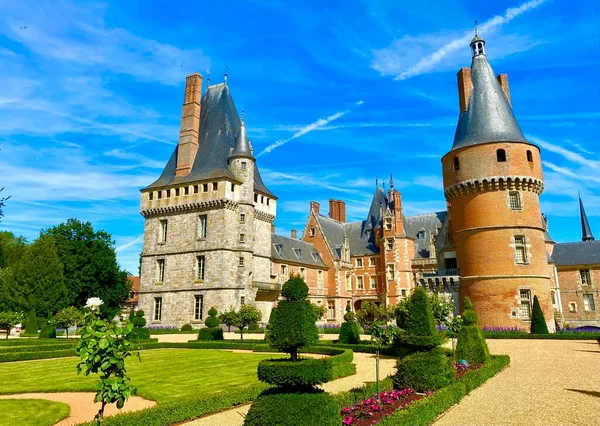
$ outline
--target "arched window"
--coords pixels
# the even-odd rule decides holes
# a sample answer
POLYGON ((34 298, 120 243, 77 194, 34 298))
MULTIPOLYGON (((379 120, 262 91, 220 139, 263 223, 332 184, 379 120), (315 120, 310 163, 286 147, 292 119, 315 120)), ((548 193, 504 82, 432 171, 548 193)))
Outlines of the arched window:
POLYGON ((533 158, 532 153, 530 150, 527 150, 527 161, 529 162, 533 162, 533 158))
POLYGON ((459 158, 456 156, 453 161, 454 167, 454 171, 456 171, 460 170, 459 158))
POLYGON ((506 153, 504 149, 498 149, 497 152, 497 161, 500 162, 506 162, 506 153))

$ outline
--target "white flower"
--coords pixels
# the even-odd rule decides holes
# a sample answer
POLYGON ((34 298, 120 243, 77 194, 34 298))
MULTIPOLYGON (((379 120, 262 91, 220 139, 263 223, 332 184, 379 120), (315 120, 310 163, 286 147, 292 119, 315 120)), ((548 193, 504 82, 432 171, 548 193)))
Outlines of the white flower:
POLYGON ((93 297, 88 299, 86 304, 85 307, 85 308, 89 308, 90 310, 94 311, 100 307, 103 303, 103 302, 100 298, 96 297, 93 297))

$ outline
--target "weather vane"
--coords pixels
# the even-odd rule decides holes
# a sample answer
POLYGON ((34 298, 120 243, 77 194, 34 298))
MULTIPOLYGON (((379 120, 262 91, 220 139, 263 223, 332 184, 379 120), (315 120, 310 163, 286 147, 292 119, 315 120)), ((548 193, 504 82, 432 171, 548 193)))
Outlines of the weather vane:
POLYGON ((475 19, 474 22, 474 28, 475 36, 479 35, 477 33, 477 19, 475 19))
POLYGON ((392 174, 390 174, 390 189, 393 190, 394 186, 394 182, 392 174))
POLYGON ((224 81, 225 84, 227 84, 228 76, 228 66, 225 66, 224 81))
POLYGON ((210 85, 210 70, 208 70, 206 71, 207 75, 207 87, 211 86, 210 85))

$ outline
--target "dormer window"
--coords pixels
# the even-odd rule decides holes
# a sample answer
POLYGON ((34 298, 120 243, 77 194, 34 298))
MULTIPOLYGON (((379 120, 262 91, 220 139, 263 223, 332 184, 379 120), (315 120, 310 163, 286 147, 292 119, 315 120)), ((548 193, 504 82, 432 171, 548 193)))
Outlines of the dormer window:
POLYGON ((320 256, 318 252, 311 252, 311 257, 312 255, 313 260, 317 262, 320 261, 320 256))
POLYGON ((300 259, 301 259, 302 255, 302 252, 300 248, 293 248, 293 251, 297 258, 300 259))
POLYGON ((419 232, 418 230, 417 237, 419 239, 425 239, 425 232, 424 230, 420 230, 419 232))
POLYGON ((459 159, 456 155, 453 160, 454 171, 456 171, 460 170, 460 166, 459 159))
POLYGON ((281 257, 282 253, 283 245, 281 244, 274 244, 274 246, 279 256, 280 255, 281 257))

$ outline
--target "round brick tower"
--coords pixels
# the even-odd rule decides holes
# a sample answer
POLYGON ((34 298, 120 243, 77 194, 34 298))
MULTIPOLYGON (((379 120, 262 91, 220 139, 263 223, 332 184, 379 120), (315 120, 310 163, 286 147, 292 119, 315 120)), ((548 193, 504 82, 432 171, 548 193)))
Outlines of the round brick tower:
POLYGON ((455 246, 460 278, 460 310, 467 295, 473 302, 481 326, 529 328, 533 297, 538 296, 549 329, 554 330, 554 319, 551 301, 549 269, 545 247, 544 227, 538 198, 544 187, 539 148, 525 139, 512 111, 506 73, 495 77, 485 55, 485 41, 476 35, 471 44, 473 57, 471 68, 462 68, 458 74, 460 115, 452 148, 442 159, 445 195, 449 205, 452 240, 455 246))

